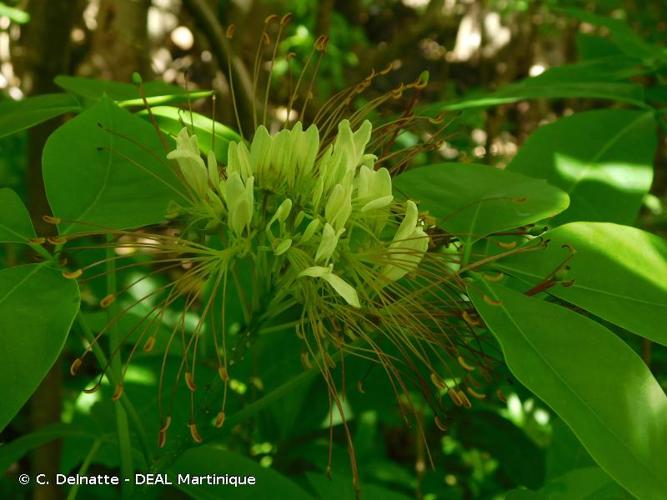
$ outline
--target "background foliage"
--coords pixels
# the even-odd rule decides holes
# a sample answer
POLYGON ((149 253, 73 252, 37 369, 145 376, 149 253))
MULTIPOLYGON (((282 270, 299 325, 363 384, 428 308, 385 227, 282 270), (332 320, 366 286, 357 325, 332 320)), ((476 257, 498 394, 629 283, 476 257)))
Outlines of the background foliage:
MULTIPOLYGON (((468 409, 448 403, 445 432, 427 403, 415 395, 426 438, 402 421, 399 405, 384 375, 351 358, 346 368, 350 380, 363 380, 364 391, 350 390, 345 403, 361 473, 362 498, 662 499, 667 488, 667 329, 667 247, 665 105, 667 101, 667 7, 663 1, 493 0, 270 1, 140 0, 0 2, 0 208, 0 426, 2 430, 0 495, 6 498, 104 498, 118 496, 111 487, 27 488, 16 483, 19 473, 178 472, 254 474, 259 479, 256 489, 223 490, 231 498, 355 498, 340 415, 329 415, 326 389, 316 370, 304 370, 298 361, 299 346, 293 335, 259 335, 236 376, 235 394, 223 429, 203 431, 204 445, 195 447, 182 424, 164 449, 158 450, 155 387, 164 345, 137 357, 125 376, 125 393, 118 402, 111 401, 120 367, 113 367, 98 393, 81 392, 99 376, 94 366, 72 378, 66 367, 108 319, 95 305, 109 290, 137 279, 132 270, 117 269, 115 284, 96 279, 80 289, 51 265, 49 251, 62 245, 59 237, 82 229, 72 219, 123 229, 159 223, 182 188, 151 153, 162 147, 130 76, 134 70, 144 74, 146 98, 169 142, 190 103, 202 148, 209 148, 212 132, 217 156, 224 157, 228 141, 238 139, 232 107, 223 27, 235 24, 232 71, 247 98, 242 76, 253 64, 254 49, 267 14, 292 11, 295 17, 278 49, 273 71, 272 100, 287 102, 289 74, 298 74, 319 33, 331 39, 313 88, 312 114, 332 94, 391 64, 392 72, 373 81, 369 97, 359 98, 357 107, 428 69, 431 81, 414 102, 415 113, 446 119, 448 126, 439 147, 420 152, 394 181, 397 194, 414 199, 453 240, 452 251, 461 255, 460 271, 494 361, 494 374, 468 409), (330 418, 333 422, 332 469, 326 471, 330 418), (56 229, 41 218, 50 212, 65 219, 56 229)), ((123 487, 124 496, 218 498, 220 487, 123 487)), ((429 140, 427 132, 415 129, 396 137, 397 146, 406 147, 429 140)), ((187 395, 178 393, 174 411, 187 421, 187 395)), ((399 115, 405 108, 391 102, 374 120, 399 115)), ((270 109, 276 121, 290 111, 278 104, 270 109)), ((108 355, 107 345, 93 353, 102 367, 108 355)), ((242 98, 242 127, 251 124, 242 98)), ((212 398, 220 388, 211 383, 204 392, 212 398)), ((111 349, 131 345, 112 337, 111 349)), ((152 287, 169 279, 157 273, 152 287)), ((103 256, 92 253, 82 258, 93 262, 103 256)))

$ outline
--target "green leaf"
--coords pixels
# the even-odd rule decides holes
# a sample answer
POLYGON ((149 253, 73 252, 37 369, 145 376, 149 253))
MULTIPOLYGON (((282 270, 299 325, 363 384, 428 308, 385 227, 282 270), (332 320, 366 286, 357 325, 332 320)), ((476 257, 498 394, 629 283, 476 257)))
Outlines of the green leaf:
MULTIPOLYGON (((124 106, 144 106, 138 85, 121 82, 60 75, 54 80, 57 85, 67 91, 87 99, 95 101, 101 99, 104 95, 124 106)), ((169 102, 176 102, 185 101, 189 98, 194 99, 211 95, 212 91, 204 91, 188 92, 180 87, 168 84, 162 81, 152 81, 144 83, 144 94, 149 105, 163 104, 169 102)))
POLYGON ((520 382, 544 401, 567 423, 602 469, 629 491, 641 499, 662 499, 667 488, 667 398, 656 380, 637 354, 615 335, 593 320, 556 305, 523 295, 502 286, 478 281, 469 287, 469 296, 489 329, 499 341, 509 369, 520 382))
POLYGON ((429 211, 437 220, 437 225, 450 232, 464 236, 474 241, 491 233, 510 229, 551 217, 567 208, 568 196, 559 189, 542 181, 486 165, 446 163, 409 170, 394 179, 394 185, 398 191, 419 203, 420 209, 429 211))
POLYGON ((0 2, 0 16, 6 16, 12 21, 18 24, 27 24, 30 20, 30 15, 26 12, 22 10, 9 6, 4 2, 0 2))
POLYGON ((667 328, 658 318, 667 318, 667 241, 637 228, 606 223, 577 222, 562 226, 545 233, 543 237, 551 241, 543 251, 525 253, 504 259, 499 265, 502 270, 535 284, 547 278, 568 256, 570 252, 564 245, 570 245, 576 252, 568 264, 571 268, 563 278, 575 282, 567 287, 557 285, 549 289, 549 293, 588 311, 605 320, 663 345, 667 345, 667 328))
POLYGON ((517 102, 521 100, 542 99, 585 98, 618 101, 645 108, 643 87, 639 84, 619 81, 631 77, 646 73, 647 69, 634 57, 606 57, 594 60, 550 68, 540 75, 528 78, 518 82, 506 85, 493 92, 472 93, 460 100, 451 102, 441 102, 425 106, 422 111, 431 116, 442 112, 492 106, 517 102))
POLYGON ((80 230, 96 230, 96 225, 117 229, 123 229, 157 223, 163 220, 170 200, 183 201, 182 187, 166 159, 166 154, 153 127, 143 120, 120 108, 107 98, 103 98, 100 102, 61 127, 49 137, 43 153, 43 175, 48 199, 54 214, 66 221, 59 227, 62 234, 80 230))
POLYGON ((86 430, 74 425, 61 423, 57 423, 42 427, 34 432, 22 436, 8 443, 4 443, 0 448, 0 471, 6 471, 14 463, 19 460, 32 450, 57 439, 68 438, 81 438, 91 441, 98 437, 86 430))
POLYGON ((0 207, 2 207, 2 211, 0 211, 0 243, 24 243, 36 237, 30 216, 20 197, 12 190, 8 188, 2 188, 0 191, 0 207))
POLYGON ((529 138, 509 165, 508 170, 543 179, 563 189, 570 195, 571 203, 568 210, 556 217, 556 224, 578 220, 614 222, 628 224, 635 220, 644 196, 650 188, 653 177, 653 162, 657 140, 656 125, 652 112, 616 109, 605 109, 578 113, 537 129, 529 138))
POLYGON ((214 475, 254 476, 257 482, 252 486, 248 485, 235 487, 230 485, 198 485, 178 484, 177 487, 195 499, 220 499, 222 494, 227 499, 286 498, 297 500, 312 498, 296 484, 273 469, 263 467, 254 461, 236 453, 211 445, 207 445, 189 449, 179 457, 170 469, 170 475, 177 479, 178 474, 189 474, 197 477, 209 474, 214 475))
POLYGON ((619 500, 631 497, 616 484, 612 482, 608 475, 598 467, 588 467, 573 470, 551 481, 538 491, 531 491, 523 489, 514 490, 505 495, 505 500, 619 500))
POLYGON ((659 61, 665 58, 665 54, 661 47, 648 43, 628 25, 625 21, 608 16, 597 15, 591 12, 577 8, 569 7, 561 8, 557 7, 555 10, 574 17, 583 22, 604 28, 608 31, 611 41, 622 51, 630 56, 643 58, 650 64, 655 60, 659 61))
POLYGON ((79 292, 75 281, 64 279, 59 271, 47 268, 44 264, 32 264, 0 270, 0 330, 2 337, 2 349, 0 349, 0 384, 3 388, 3 399, 0 408, 0 431, 6 426, 32 394, 53 364, 62 349, 73 320, 79 308, 79 292))
MULTIPOLYGON (((223 163, 227 161, 227 152, 229 141, 239 142, 243 139, 232 129, 203 115, 169 106, 160 106, 150 109, 160 129, 174 137, 178 134, 183 127, 188 127, 191 133, 196 135, 199 147, 204 153, 213 150, 217 159, 223 163)), ((144 111, 139 115, 148 119, 148 113, 144 111)))
POLYGON ((5 100, 0 103, 0 137, 4 137, 29 128, 65 113, 78 111, 82 108, 75 97, 68 94, 60 93, 58 94, 47 94, 29 97, 19 101, 5 100))

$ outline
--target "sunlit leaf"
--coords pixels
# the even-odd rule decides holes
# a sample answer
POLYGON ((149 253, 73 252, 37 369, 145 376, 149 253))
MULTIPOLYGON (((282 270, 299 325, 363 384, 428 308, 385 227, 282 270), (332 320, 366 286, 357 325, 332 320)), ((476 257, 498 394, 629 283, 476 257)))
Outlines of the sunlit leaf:
MULTIPOLYGON (((204 153, 213 150, 219 162, 225 163, 227 159, 227 149, 230 141, 237 142, 243 140, 234 130, 201 114, 168 106, 160 106, 150 109, 160 129, 175 137, 183 127, 187 127, 191 133, 196 135, 199 147, 204 153)), ((150 118, 145 110, 139 115, 145 118, 150 118)))
POLYGON ((568 195, 544 181, 484 165, 448 163, 409 170, 393 180, 398 192, 418 202, 420 209, 427 211, 436 218, 436 223, 445 230, 469 238, 473 241, 491 233, 510 229, 551 217, 566 209, 568 205, 568 195))
POLYGON ((563 189, 570 195, 571 203, 568 210, 556 217, 555 222, 560 223, 578 220, 614 222, 628 224, 635 220, 643 198, 650 188, 653 177, 653 161, 657 140, 656 125, 652 112, 615 109, 607 109, 578 113, 540 128, 529 138, 509 165, 508 170, 543 179, 563 189))
POLYGON ((634 57, 604 57, 604 58, 550 68, 540 75, 527 78, 518 82, 506 85, 493 92, 472 93, 462 99, 453 101, 436 103, 425 106, 423 111, 428 114, 437 114, 441 112, 493 106, 525 100, 541 99, 588 98, 625 102, 638 107, 646 107, 644 100, 644 90, 641 85, 624 81, 624 79, 646 73, 647 69, 634 57))
POLYGON ((550 276, 567 258, 570 253, 568 246, 576 251, 572 259, 567 262, 570 268, 562 279, 575 282, 567 287, 559 285, 549 288, 549 293, 593 313, 603 319, 661 344, 667 345, 667 327, 657 318, 667 318, 667 241, 637 228, 606 223, 574 222, 546 232, 543 237, 551 241, 543 251, 526 253, 505 259, 500 264, 500 268, 517 277, 536 283, 550 276))
MULTIPOLYGON (((138 85, 121 82, 96 79, 90 78, 61 75, 55 78, 55 83, 65 90, 89 100, 96 101, 100 99, 105 95, 123 106, 143 106, 144 104, 138 85)), ((181 102, 190 99, 195 99, 211 95, 212 91, 199 91, 189 92, 178 86, 168 84, 162 81, 157 80, 144 83, 144 95, 149 105, 163 104, 171 102, 181 102)))
POLYGON ((469 295, 488 328, 500 342, 506 363, 516 378, 546 403, 567 423, 602 469, 633 494, 642 499, 661 499, 667 489, 667 397, 641 358, 620 339, 597 322, 562 307, 480 280, 469 286, 469 295))

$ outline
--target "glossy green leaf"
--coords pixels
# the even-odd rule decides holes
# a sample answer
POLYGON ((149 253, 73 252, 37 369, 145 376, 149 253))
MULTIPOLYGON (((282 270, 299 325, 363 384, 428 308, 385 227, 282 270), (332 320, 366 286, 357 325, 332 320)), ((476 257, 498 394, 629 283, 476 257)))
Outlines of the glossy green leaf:
POLYGON ((482 281, 478 281, 469 287, 469 294, 477 310, 490 330, 499 341, 509 369, 520 382, 544 401, 567 423, 602 469, 629 491, 641 499, 662 499, 667 488, 667 397, 640 357, 615 335, 593 320, 557 305, 482 281))
MULTIPOLYGON (((173 136, 177 135, 183 127, 188 127, 191 133, 196 135, 200 149, 205 152, 213 150, 218 161, 225 163, 227 159, 227 152, 229 141, 237 142, 243 140, 234 130, 201 114, 169 106, 160 106, 150 109, 160 129, 173 136)), ((141 115, 148 120, 148 114, 145 110, 141 115)))
POLYGON ((638 213, 644 196, 650 188, 653 177, 653 162, 657 140, 656 125, 652 112, 616 109, 605 109, 578 113, 537 129, 529 138, 509 165, 508 170, 543 179, 563 189, 570 195, 571 203, 568 210, 556 217, 555 222, 562 223, 577 220, 613 222, 627 224, 634 222, 638 213))
POLYGON ((166 159, 166 154, 153 127, 148 123, 115 105, 110 99, 104 99, 61 127, 49 137, 43 153, 43 175, 48 199, 54 214, 65 221, 60 227, 60 233, 96 229, 100 226, 118 229, 142 226, 163 221, 170 200, 183 201, 182 187, 166 159))
POLYGON ((537 492, 523 489, 514 490, 505 495, 505 500, 619 500, 633 498, 610 479, 608 475, 598 467, 588 467, 573 470, 549 482, 537 492))
POLYGON ((73 320, 79 308, 79 292, 75 281, 64 279, 59 271, 47 268, 44 264, 31 264, 0 270, 0 334, 2 341, 0 352, 0 384, 3 388, 2 404, 0 404, 0 431, 4 428, 29 398, 53 364, 62 349, 73 320))
POLYGON ((474 241, 491 233, 510 229, 551 217, 566 209, 568 205, 568 196, 559 189, 543 181, 484 165, 447 163, 410 170, 394 179, 394 185, 398 192, 418 202, 421 210, 426 210, 437 219, 436 223, 445 230, 470 239, 474 241))
POLYGON ((12 190, 8 188, 2 188, 0 191, 0 243, 24 243, 36 237, 30 216, 20 197, 12 190))
POLYGON ((575 281, 568 287, 558 285, 549 289, 549 293, 588 311, 603 319, 661 344, 667 345, 667 328, 656 318, 667 318, 667 243, 664 239, 636 228, 606 223, 576 222, 556 228, 544 234, 544 238, 550 240, 546 249, 536 252, 530 252, 505 259, 499 264, 500 268, 517 277, 536 283, 550 276, 564 261, 571 252, 564 245, 568 245, 577 252, 567 264, 571 267, 563 279, 575 281))
POLYGON ((522 100, 542 99, 587 98, 625 102, 640 107, 646 107, 643 86, 621 80, 648 72, 635 57, 617 57, 611 58, 607 57, 580 63, 554 67, 535 77, 531 77, 518 82, 506 85, 493 92, 472 93, 460 100, 432 104, 424 107, 423 112, 433 115, 446 111, 461 110, 512 103, 522 100))
MULTIPOLYGON (((86 99, 97 101, 105 95, 124 106, 144 106, 138 85, 121 82, 61 75, 55 78, 55 83, 61 88, 86 99)), ((189 92, 180 87, 157 80, 144 83, 144 95, 149 105, 154 105, 172 102, 180 102, 189 99, 194 99, 211 95, 212 91, 201 91, 189 92)))
POLYGON ((256 484, 252 486, 212 485, 196 485, 180 484, 176 486, 194 499, 218 499, 222 497, 232 499, 285 498, 297 500, 311 498, 308 494, 292 481, 271 468, 266 468, 242 455, 211 445, 207 445, 189 449, 179 457, 170 469, 170 474, 176 478, 178 474, 190 474, 190 476, 216 475, 255 476, 256 484))
POLYGON ((47 94, 29 97, 19 101, 5 100, 0 102, 0 137, 4 137, 29 128, 53 118, 69 112, 79 111, 81 107, 76 98, 68 94, 61 93, 59 94, 47 94))

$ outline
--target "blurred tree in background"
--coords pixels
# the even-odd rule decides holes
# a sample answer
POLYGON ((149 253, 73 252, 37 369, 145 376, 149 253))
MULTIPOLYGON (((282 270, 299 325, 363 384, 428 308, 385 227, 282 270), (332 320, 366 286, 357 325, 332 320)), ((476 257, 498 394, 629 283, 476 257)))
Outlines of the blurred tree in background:
MULTIPOLYGON (((183 107, 238 129, 233 106, 238 105, 241 129, 253 129, 252 108, 267 112, 273 132, 285 121, 312 120, 330 97, 382 71, 351 104, 356 110, 428 71, 429 85, 402 99, 392 100, 371 115, 386 119, 412 113, 441 118, 447 125, 441 137, 432 138, 430 128, 417 126, 396 136, 394 142, 405 148, 438 139, 395 169, 443 162, 476 163, 546 179, 569 194, 570 206, 558 222, 589 221, 632 225, 661 237, 667 237, 667 147, 664 109, 667 102, 667 3, 663 0, 117 0, 5 0, 0 7, 0 188, 12 188, 26 203, 38 236, 55 236, 55 228, 41 217, 52 213, 44 191, 42 151, 51 133, 99 98, 75 77, 127 83, 127 87, 99 87, 115 101, 135 99, 132 75, 193 91, 212 90, 216 99, 180 99, 183 107), (604 213, 590 209, 603 195, 578 183, 588 172, 558 170, 559 155, 612 166, 598 177, 611 186, 604 213), (294 87, 320 35, 329 37, 325 56, 320 59, 306 107, 288 105, 294 87), (271 62, 255 60, 267 16, 293 13, 271 62), (11 114, 16 102, 45 94, 59 94, 52 102, 21 110, 24 123, 11 114), (638 169, 634 177, 615 169, 616 154, 638 169), (271 85, 269 103, 254 87, 253 74, 271 85), (641 119, 650 110, 650 124, 644 128, 641 119), (607 130, 614 140, 594 132, 607 130)), ((515 380, 506 366, 498 363, 495 389, 504 396, 476 401, 471 410, 456 406, 450 410, 446 433, 433 423, 435 414, 423 400, 418 408, 426 436, 403 424, 393 392, 375 371, 365 381, 365 392, 351 391, 347 401, 366 499, 573 498, 632 498, 592 458, 552 408, 515 380)), ((22 487, 16 482, 17 473, 117 472, 121 466, 110 393, 96 399, 80 393, 86 382, 67 375, 67 366, 82 342, 70 336, 63 352, 32 397, 2 433, 0 495, 4 498, 113 498, 114 488, 22 487)), ((192 448, 177 458, 208 470, 214 461, 227 473, 273 468, 289 478, 266 476, 277 498, 296 498, 305 491, 314 498, 355 498, 340 421, 332 445, 333 480, 327 480, 328 430, 327 397, 322 381, 308 383, 247 423, 238 422, 221 442, 240 455, 240 462, 216 449, 192 448)), ((659 340, 633 337, 631 328, 573 301, 615 332, 639 354, 663 388, 667 380, 667 352, 659 340)), ((219 491, 158 486, 125 493, 154 498, 216 498, 219 491)), ((6 244, 0 241, 0 263, 6 268, 36 259, 33 250, 6 244)), ((141 377, 157 367, 151 358, 134 373, 135 401, 152 401, 152 385, 141 377)), ((249 405, 263 392, 261 377, 249 377, 238 391, 249 405)), ((269 362, 284 353, 269 343, 257 356, 256 363, 269 362)), ((162 471, 138 458, 138 470, 162 471)), ((350 372, 362 378, 361 368, 351 363, 350 372)))

